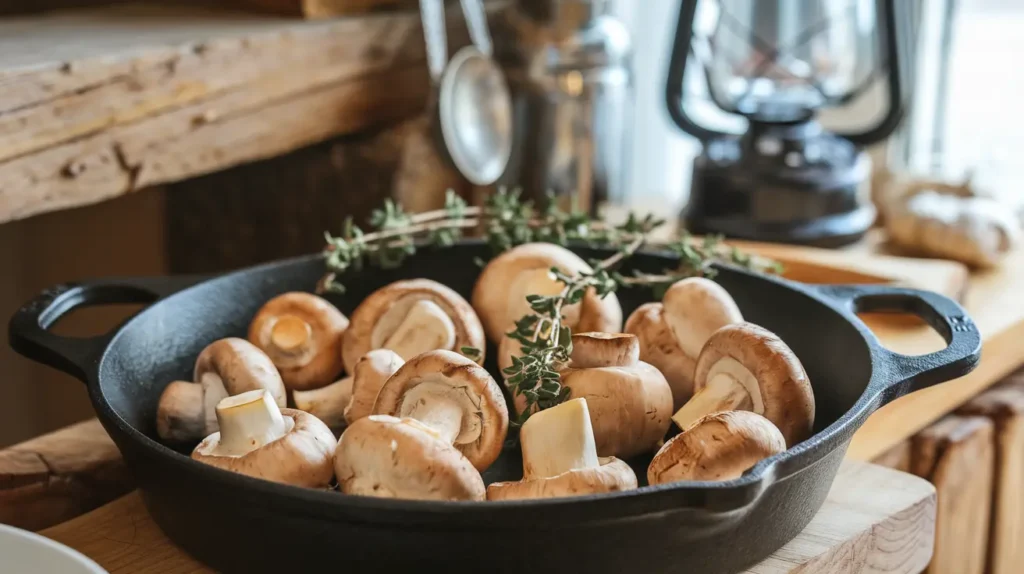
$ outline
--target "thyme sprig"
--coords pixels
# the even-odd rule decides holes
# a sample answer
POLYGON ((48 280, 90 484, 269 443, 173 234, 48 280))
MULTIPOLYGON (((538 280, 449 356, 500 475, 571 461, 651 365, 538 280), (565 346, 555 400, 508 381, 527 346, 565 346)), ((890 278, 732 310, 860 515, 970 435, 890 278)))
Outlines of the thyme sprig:
MULTIPOLYGON (((657 246, 675 255, 676 265, 656 273, 635 272, 627 277, 619 272, 620 265, 647 244, 651 234, 666 222, 651 215, 640 217, 632 213, 619 226, 593 219, 579 209, 561 210, 553 200, 540 210, 515 191, 501 190, 491 195, 482 207, 472 207, 452 192, 448 192, 443 209, 410 215, 390 199, 370 215, 371 232, 367 233, 347 219, 339 236, 325 235, 324 256, 328 272, 321 280, 317 291, 344 292, 344 286, 337 280, 342 273, 369 263, 384 268, 395 268, 423 247, 447 247, 458 241, 468 231, 484 236, 493 253, 500 253, 522 243, 547 242, 566 245, 572 242, 615 248, 617 252, 603 260, 590 261, 592 271, 569 276, 552 267, 551 275, 565 286, 557 296, 532 295, 526 296, 532 312, 518 320, 507 335, 521 344, 520 354, 512 358, 512 365, 504 370, 511 393, 524 396, 527 406, 513 424, 520 425, 536 410, 553 407, 569 397, 570 390, 560 384, 560 370, 568 363, 572 351, 571 332, 562 315, 564 307, 579 303, 590 289, 601 299, 623 287, 647 286, 653 288, 657 298, 671 284, 686 277, 715 275, 714 265, 723 263, 763 272, 779 272, 776 262, 743 252, 722 242, 722 237, 710 236, 698 239, 686 234, 669 244, 657 246)), ((462 353, 472 358, 480 356, 480 350, 463 347, 462 353)))

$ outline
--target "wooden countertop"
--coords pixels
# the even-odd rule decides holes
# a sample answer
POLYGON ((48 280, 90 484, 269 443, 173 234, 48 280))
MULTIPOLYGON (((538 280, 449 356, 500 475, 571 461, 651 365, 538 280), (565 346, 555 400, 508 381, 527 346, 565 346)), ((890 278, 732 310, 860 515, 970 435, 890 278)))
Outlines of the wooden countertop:
MULTIPOLYGON (((843 466, 823 507, 804 532, 769 558, 745 572, 752 574, 850 574, 866 572, 917 574, 928 564, 933 550, 936 500, 934 488, 927 482, 911 475, 869 464, 848 462, 843 466)), ((114 574, 166 574, 205 573, 211 571, 176 548, 153 523, 137 494, 134 493, 77 519, 43 531, 45 535, 80 551, 114 574)))
MULTIPOLYGON (((278 155, 317 141, 423 111, 429 86, 419 15, 413 11, 348 16, 330 20, 312 21, 197 6, 165 6, 157 4, 123 4, 0 19, 0 222, 96 202, 161 183, 175 181, 249 161, 278 155)), ((453 42, 459 44, 461 27, 452 25, 453 42)))

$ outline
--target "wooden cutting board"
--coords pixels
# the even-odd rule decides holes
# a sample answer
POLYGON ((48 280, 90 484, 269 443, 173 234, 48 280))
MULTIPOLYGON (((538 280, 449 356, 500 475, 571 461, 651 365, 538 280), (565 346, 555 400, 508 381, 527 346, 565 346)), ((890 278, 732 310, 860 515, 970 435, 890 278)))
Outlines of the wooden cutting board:
MULTIPOLYGON (((933 487, 921 478, 866 463, 846 462, 843 466, 823 507, 804 532, 769 558, 746 572, 750 574, 852 574, 861 572, 915 574, 926 566, 933 551, 934 523, 936 501, 933 487)), ((136 492, 64 524, 40 532, 89 556, 112 574, 195 574, 213 572, 173 546, 152 521, 136 492)))

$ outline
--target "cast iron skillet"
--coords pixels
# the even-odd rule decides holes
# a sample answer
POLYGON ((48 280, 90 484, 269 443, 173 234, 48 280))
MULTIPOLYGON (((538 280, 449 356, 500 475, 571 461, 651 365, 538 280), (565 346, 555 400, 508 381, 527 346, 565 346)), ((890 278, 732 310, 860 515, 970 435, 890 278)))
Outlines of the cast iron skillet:
MULTIPOLYGON (((21 354, 85 380, 95 410, 134 473, 151 516, 171 539, 200 560, 226 572, 306 572, 324 568, 378 571, 430 567, 449 572, 735 572, 762 559, 799 534, 823 503, 853 433, 871 412, 903 394, 966 374, 976 366, 980 355, 980 334, 959 304, 935 293, 879 286, 808 286, 723 267, 717 280, 732 294, 747 319, 776 332, 793 348, 808 372, 816 394, 817 419, 814 437, 759 464, 739 479, 730 482, 663 485, 614 494, 552 500, 492 503, 420 502, 359 497, 289 487, 229 473, 199 463, 157 441, 153 424, 159 395, 168 381, 189 378, 195 357, 210 341, 227 336, 244 336, 251 317, 266 300, 288 290, 310 290, 324 270, 319 256, 280 261, 203 281, 193 277, 119 279, 61 285, 44 292, 16 313, 9 324, 11 345, 21 354), (918 314, 943 336, 950 346, 930 355, 910 357, 886 351, 854 314, 862 310, 891 310, 918 314), (89 339, 68 339, 46 331, 64 314, 78 306, 127 302, 153 303, 112 333, 89 339)), ((367 269, 344 276, 349 294, 331 299, 347 314, 374 289, 401 278, 425 277, 443 282, 468 297, 479 270, 471 261, 490 255, 482 243, 464 243, 446 250, 421 252, 397 270, 367 269)), ((520 478, 520 459, 508 451, 485 475, 485 481, 520 478)), ((673 263, 665 254, 639 254, 624 268, 657 272, 673 263)), ((649 289, 632 289, 619 292, 625 314, 652 298, 649 289)), ((630 461, 644 485, 649 456, 630 461)), ((609 255, 609 250, 574 249, 586 258, 609 255)), ((493 374, 494 348, 488 349, 493 374)))

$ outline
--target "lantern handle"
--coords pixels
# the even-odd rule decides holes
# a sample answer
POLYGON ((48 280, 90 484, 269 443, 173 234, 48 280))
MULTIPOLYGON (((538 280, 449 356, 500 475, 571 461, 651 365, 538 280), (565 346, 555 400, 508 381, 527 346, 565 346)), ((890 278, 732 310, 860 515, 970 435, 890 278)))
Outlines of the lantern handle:
MULTIPOLYGON (((907 109, 907 98, 910 94, 904 94, 904 77, 906 65, 905 56, 907 50, 906 45, 901 49, 901 39, 905 44, 910 39, 903 39, 903 35, 909 33, 906 24, 905 13, 897 10, 897 0, 876 0, 876 14, 880 15, 879 24, 886 29, 879 31, 879 37, 885 45, 888 74, 888 99, 890 105, 885 117, 875 126, 865 131, 854 133, 836 133, 857 146, 864 147, 881 141, 887 138, 898 128, 905 116, 907 109)), ((903 7, 908 6, 909 2, 899 2, 903 7)))
POLYGON ((666 83, 666 103, 669 115, 675 124, 683 131, 703 142, 730 137, 730 134, 706 128, 697 124, 686 112, 683 106, 685 72, 691 45, 693 33, 693 22, 696 12, 698 0, 681 0, 677 26, 672 48, 666 83))

